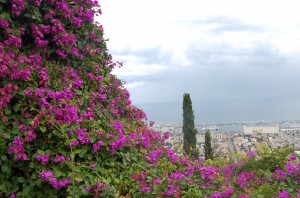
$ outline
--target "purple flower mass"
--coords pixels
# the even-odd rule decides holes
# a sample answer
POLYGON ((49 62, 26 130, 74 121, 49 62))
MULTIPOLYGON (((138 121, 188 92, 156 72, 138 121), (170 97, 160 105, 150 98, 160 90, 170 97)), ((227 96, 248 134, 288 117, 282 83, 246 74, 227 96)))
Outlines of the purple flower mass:
POLYGON ((8 27, 9 27, 10 23, 9 22, 4 20, 0 18, 0 28, 4 29, 8 27))
POLYGON ((283 192, 279 192, 278 195, 279 198, 290 198, 289 193, 290 192, 285 191, 281 191, 283 192))
POLYGON ((36 158, 41 164, 46 165, 47 165, 49 161, 49 157, 51 156, 47 155, 41 155, 39 153, 36 157, 36 158))
MULTIPOLYGON (((124 82, 112 73, 114 68, 121 67, 123 63, 115 62, 108 50, 103 27, 98 20, 93 20, 102 12, 97 0, 44 0, 1 0, 0 7, 0 132, 1 153, 0 160, 2 173, 0 179, 0 197, 25 197, 27 192, 46 197, 56 196, 63 197, 85 196, 90 197, 101 197, 112 194, 123 196, 150 197, 192 197, 196 195, 208 198, 251 197, 250 193, 256 193, 255 188, 262 186, 275 191, 273 194, 281 198, 299 197, 300 165, 297 153, 288 153, 275 163, 278 169, 269 174, 267 178, 246 170, 239 169, 246 163, 264 158, 258 152, 246 152, 247 158, 233 164, 228 161, 221 161, 227 164, 218 168, 209 165, 211 160, 205 161, 203 157, 197 159, 181 153, 180 147, 175 151, 164 144, 171 134, 167 132, 163 134, 153 130, 154 122, 150 122, 149 128, 147 117, 143 111, 132 105, 129 92, 124 86, 124 82)), ((270 168, 267 161, 264 168, 270 168)))
POLYGON ((175 192, 174 186, 168 186, 168 191, 165 192, 165 195, 170 196, 174 194, 175 192))
POLYGON ((70 184, 70 178, 66 178, 65 180, 58 181, 57 178, 51 178, 50 181, 50 183, 53 187, 54 188, 57 190, 59 190, 61 188, 65 188, 69 186, 70 184))
POLYGON ((47 181, 51 176, 52 178, 53 173, 52 175, 52 172, 47 171, 49 172, 42 172, 40 173, 40 177, 41 177, 43 181, 47 181))

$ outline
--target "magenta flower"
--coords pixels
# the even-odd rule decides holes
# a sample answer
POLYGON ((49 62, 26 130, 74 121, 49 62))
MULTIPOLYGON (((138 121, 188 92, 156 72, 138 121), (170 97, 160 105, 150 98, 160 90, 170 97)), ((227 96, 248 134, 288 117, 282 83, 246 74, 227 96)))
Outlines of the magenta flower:
POLYGON ((56 51, 57 55, 63 59, 65 59, 67 56, 62 50, 58 49, 56 51))
POLYGON ((190 165, 188 169, 185 173, 185 175, 188 176, 192 176, 194 173, 194 166, 191 165, 191 167, 190 165))
POLYGON ((60 162, 63 163, 64 163, 65 159, 65 157, 63 156, 59 156, 55 158, 54 161, 56 163, 60 162))
POLYGON ((71 147, 75 147, 80 143, 77 141, 71 141, 70 144, 71 147))
POLYGON ((168 187, 168 191, 165 192, 165 195, 170 196, 174 194, 175 193, 174 186, 170 185, 168 187))
POLYGON ((91 168, 94 169, 96 168, 96 164, 94 164, 90 165, 91 168))
POLYGON ((296 156, 295 155, 291 155, 289 158, 290 161, 292 161, 296 160, 296 156))
POLYGON ((96 143, 98 144, 93 144, 93 151, 95 152, 99 151, 101 146, 102 146, 102 141, 100 140, 96 143))
POLYGON ((51 156, 47 155, 43 155, 45 156, 38 154, 36 157, 36 158, 41 164, 46 165, 47 165, 49 161, 49 157, 51 156))
POLYGON ((256 176, 255 173, 251 172, 242 172, 238 177, 238 184, 240 188, 244 188, 246 186, 250 186, 250 184, 256 180, 256 176))
POLYGON ((13 36, 10 37, 4 42, 6 46, 11 47, 15 47, 20 48, 22 46, 22 42, 21 38, 18 37, 13 35, 13 36))
POLYGON ((6 29, 5 28, 9 27, 10 23, 9 22, 4 20, 0 18, 0 28, 6 29))
POLYGON ((85 189, 86 192, 89 192, 91 188, 90 186, 87 186, 85 189))
POLYGON ((253 158, 257 155, 255 154, 257 153, 250 151, 246 153, 247 157, 252 158, 253 158))
POLYGON ((222 196, 220 192, 217 193, 212 195, 211 194, 210 198, 222 198, 222 196))
POLYGON ((123 134, 123 128, 122 124, 119 120, 114 124, 113 128, 119 133, 119 135, 123 134))
POLYGON ((19 153, 17 156, 17 160, 23 161, 27 160, 27 157, 25 153, 19 153))
POLYGON ((51 176, 52 178, 53 173, 52 175, 52 172, 48 171, 45 171, 40 173, 40 177, 41 177, 43 181, 47 181, 51 176))
POLYGON ((288 175, 292 175, 296 173, 296 167, 292 166, 294 165, 290 163, 292 162, 288 162, 286 166, 287 172, 288 175))
POLYGON ((157 185, 161 183, 161 180, 157 178, 156 178, 154 179, 153 180, 153 185, 157 185))
POLYGON ((65 187, 69 186, 70 182, 70 178, 66 178, 65 180, 59 181, 58 182, 57 178, 51 178, 50 180, 50 184, 53 185, 51 186, 57 190, 61 188, 65 188, 65 187))
POLYGON ((36 139, 37 135, 36 134, 33 130, 29 130, 31 131, 28 131, 27 135, 25 137, 25 142, 31 142, 36 139))
POLYGON ((38 38, 35 39, 35 43, 36 47, 40 48, 44 48, 44 47, 48 46, 49 42, 47 40, 43 40, 38 37, 38 38))
POLYGON ((278 193, 279 198, 290 198, 289 193, 290 192, 284 191, 278 193))
POLYGON ((80 28, 82 25, 83 20, 79 19, 81 18, 73 17, 72 21, 74 25, 75 28, 80 28))
POLYGON ((222 195, 226 198, 228 198, 232 195, 233 195, 234 192, 232 188, 229 188, 229 189, 223 192, 222 191, 222 195))
POLYGON ((168 133, 167 131, 164 135, 164 139, 169 139, 170 135, 169 131, 168 133))
POLYGON ((180 164, 185 166, 189 165, 189 162, 188 158, 185 157, 181 159, 180 164))
POLYGON ((27 129, 26 125, 22 124, 19 126, 20 131, 23 133, 27 131, 27 129))
POLYGON ((22 142, 20 137, 16 137, 12 143, 13 144, 9 147, 8 152, 8 154, 12 154, 13 153, 17 155, 17 160, 25 161, 27 158, 26 154, 24 153, 25 151, 25 149, 23 145, 23 142, 22 142))

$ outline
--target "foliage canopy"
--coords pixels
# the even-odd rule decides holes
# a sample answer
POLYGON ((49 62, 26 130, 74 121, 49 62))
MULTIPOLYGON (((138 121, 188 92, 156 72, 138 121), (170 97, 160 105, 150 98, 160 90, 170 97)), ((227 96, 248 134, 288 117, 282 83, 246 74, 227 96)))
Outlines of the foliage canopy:
MULTIPOLYGON (((112 57, 108 52, 102 26, 93 19, 102 13, 97 0, 0 0, 0 169, 0 197, 169 197, 215 197, 221 194, 225 197, 233 195, 244 195, 254 192, 256 182, 250 182, 249 178, 253 179, 253 174, 242 172, 227 179, 227 174, 239 165, 228 166, 221 170, 211 166, 204 166, 203 161, 176 155, 174 151, 164 146, 164 142, 168 137, 152 130, 146 123, 146 115, 131 104, 128 91, 124 87, 122 81, 110 73, 112 69, 122 65, 112 61, 112 57)), ((299 181, 299 173, 300 165, 295 165, 295 155, 293 161, 289 161, 286 170, 275 170, 276 177, 272 178, 273 183, 268 183, 265 177, 260 179, 263 183, 260 193, 270 193, 266 191, 271 184, 275 193, 289 193, 296 196, 295 181, 299 181), (280 175, 285 175, 282 181, 280 175)), ((194 128, 193 114, 189 113, 189 127, 194 128)), ((191 113, 191 103, 189 99, 187 110, 191 113)))

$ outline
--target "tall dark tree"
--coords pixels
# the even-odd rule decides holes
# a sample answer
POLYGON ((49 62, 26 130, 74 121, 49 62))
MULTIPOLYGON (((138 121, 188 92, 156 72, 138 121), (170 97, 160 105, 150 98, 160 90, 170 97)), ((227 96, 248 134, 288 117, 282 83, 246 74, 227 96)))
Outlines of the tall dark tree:
POLYGON ((186 154, 192 157, 198 158, 199 153, 196 147, 197 140, 196 137, 197 130, 195 128, 194 119, 194 115, 192 107, 192 102, 190 98, 190 94, 186 93, 183 96, 183 135, 184 143, 183 147, 185 154, 186 154))
POLYGON ((205 152, 205 160, 209 159, 213 160, 213 152, 211 140, 212 138, 211 139, 211 134, 209 130, 208 129, 205 133, 205 144, 204 148, 205 152))

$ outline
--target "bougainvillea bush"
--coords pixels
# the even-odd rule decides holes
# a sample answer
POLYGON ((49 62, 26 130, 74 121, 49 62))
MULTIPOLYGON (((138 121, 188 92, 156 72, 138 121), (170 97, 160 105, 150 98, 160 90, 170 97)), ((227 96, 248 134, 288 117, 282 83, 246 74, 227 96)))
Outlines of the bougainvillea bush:
POLYGON ((254 172, 237 172, 232 171, 240 165, 228 165, 222 169, 204 165, 204 161, 176 155, 174 151, 164 146, 164 140, 168 138, 168 134, 162 135, 150 129, 146 123, 146 115, 131 104, 128 91, 123 87, 123 82, 110 73, 114 68, 122 65, 112 61, 112 57, 108 52, 103 34, 103 27, 93 19, 102 12, 96 0, 0 0, 0 168, 0 197, 239 197, 245 197, 253 195, 292 196, 296 196, 300 181, 299 176, 300 165, 293 160, 288 162, 286 169, 276 171, 264 180, 256 176, 254 172), (259 187, 260 191, 254 191, 259 187))

